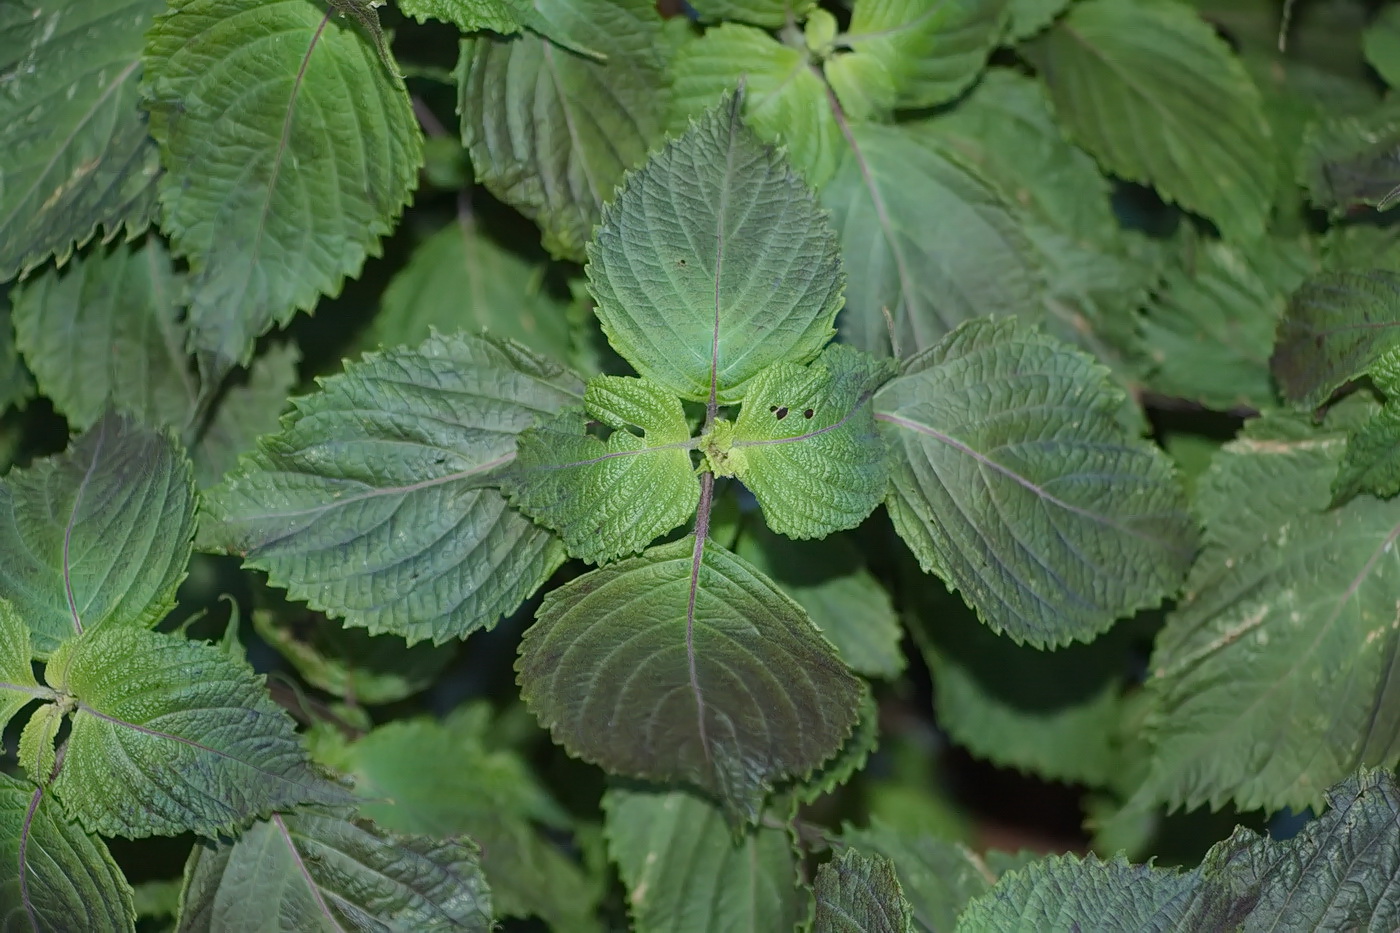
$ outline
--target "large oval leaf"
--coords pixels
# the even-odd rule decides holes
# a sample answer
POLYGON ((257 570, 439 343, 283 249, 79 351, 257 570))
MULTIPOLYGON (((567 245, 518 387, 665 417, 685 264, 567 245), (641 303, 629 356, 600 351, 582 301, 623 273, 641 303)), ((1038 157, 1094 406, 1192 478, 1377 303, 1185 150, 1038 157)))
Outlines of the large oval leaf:
POLYGON ((535 623, 523 638, 518 668, 525 701, 569 752, 617 773, 653 779, 689 781, 722 798, 729 810, 755 820, 765 791, 779 778, 804 775, 837 752, 856 720, 861 686, 795 603, 751 565, 712 542, 689 537, 584 575, 546 596, 535 623))

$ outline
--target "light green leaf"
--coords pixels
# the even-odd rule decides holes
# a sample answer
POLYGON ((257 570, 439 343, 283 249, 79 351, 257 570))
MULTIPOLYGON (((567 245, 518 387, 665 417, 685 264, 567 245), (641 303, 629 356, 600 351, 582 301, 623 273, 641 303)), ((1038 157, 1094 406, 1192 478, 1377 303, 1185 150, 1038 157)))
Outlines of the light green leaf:
POLYGON ((16 344, 12 320, 12 310, 7 286, 0 285, 0 416, 13 408, 23 408, 36 392, 33 378, 21 358, 16 344))
POLYGON ((597 930, 593 913, 599 896, 578 864, 546 835, 569 828, 566 814, 553 802, 520 755, 489 747, 484 736, 484 717, 475 715, 482 708, 467 706, 440 723, 424 719, 399 720, 377 728, 348 747, 344 768, 354 779, 358 793, 370 801, 361 806, 361 814, 396 832, 442 836, 465 834, 482 846, 481 862, 498 916, 539 916, 560 932, 597 930))
POLYGON ((1363 40, 1366 60, 1392 88, 1400 87, 1400 9, 1388 6, 1381 9, 1376 18, 1366 30, 1363 40))
POLYGON ((1244 247, 1217 240, 1205 241, 1194 251, 1190 267, 1171 268, 1140 322, 1143 353, 1152 361, 1144 379, 1149 387, 1166 395, 1194 400, 1221 411, 1240 405, 1262 410, 1275 404, 1275 391, 1268 366, 1277 322, 1283 317, 1288 297, 1317 266, 1304 239, 1261 238, 1244 247))
POLYGON ((1028 39, 1044 29, 1065 10, 1069 7, 1071 0, 1010 0, 1009 9, 1009 21, 1006 39, 1013 42, 1028 39))
POLYGON ((611 199, 626 170, 640 164, 661 136, 668 106, 663 68, 660 18, 649 0, 536 0, 534 7, 544 33, 573 47, 596 51, 601 61, 572 52, 530 32, 510 38, 477 37, 463 41, 457 71, 462 137, 480 181, 498 197, 520 210, 542 227, 544 246, 554 255, 580 261, 604 203, 611 199))
POLYGON ((818 538, 860 524, 877 506, 886 493, 889 466, 869 402, 879 385, 892 375, 896 367, 845 345, 832 345, 807 367, 780 362, 753 378, 734 426, 729 449, 707 454, 717 475, 736 475, 750 490, 761 505, 766 523, 773 531, 795 538, 818 538))
POLYGON ((1316 121, 1306 132, 1298 162, 1298 182, 1307 188, 1310 203, 1341 218, 1358 205, 1390 206, 1400 188, 1400 108, 1392 103, 1361 116, 1344 115, 1316 121))
POLYGON ((1275 841, 1242 828, 1210 850, 1201 865, 1188 871, 1130 864, 1120 856, 1106 862, 1094 856, 1054 855, 1007 874, 992 891, 972 902, 957 923, 959 933, 1008 933, 1031 929, 1053 933, 1093 929, 1105 933, 1136 933, 1143 930, 1183 933, 1226 928, 1239 931, 1306 930, 1390 931, 1400 923, 1400 899, 1393 885, 1400 846, 1397 824, 1400 802, 1392 774, 1365 770, 1329 791, 1332 809, 1289 840, 1275 841))
POLYGON ((0 926, 7 930, 72 930, 74 918, 83 918, 84 929, 116 933, 135 930, 131 887, 102 841, 65 819, 50 795, 38 787, 0 772, 0 862, 8 869, 0 874, 0 926))
POLYGON ((1000 38, 1007 20, 1008 0, 856 0, 848 28, 838 42, 852 50, 827 62, 827 73, 844 106, 858 87, 879 109, 931 107, 951 100, 973 82, 1000 38))
POLYGON ((210 837, 236 829, 255 816, 305 802, 342 803, 347 796, 313 772, 287 713, 267 696, 261 678, 244 662, 235 661, 217 646, 124 626, 105 626, 63 642, 44 671, 47 683, 66 696, 60 704, 72 710, 66 753, 52 788, 70 815, 94 833, 135 837, 191 832, 210 837))
POLYGON ((110 625, 152 627, 173 607, 176 588, 185 575, 194 529, 194 488, 189 464, 167 435, 135 425, 124 417, 109 414, 74 442, 66 452, 10 473, 0 485, 0 592, 28 624, 36 657, 45 658, 74 633, 110 625))
POLYGON ((893 680, 904 669, 905 661, 901 646, 902 630, 887 590, 866 567, 861 552, 848 536, 835 535, 818 542, 797 541, 776 535, 760 524, 744 530, 735 549, 739 556, 773 579, 783 591, 803 606, 818 629, 836 648, 841 657, 857 674, 893 680))
POLYGON ((35 699, 48 696, 49 692, 39 685, 34 676, 32 664, 33 655, 28 626, 9 601, 0 597, 0 733, 18 712, 35 699))
POLYGON ((57 753, 55 742, 66 714, 59 705, 48 703, 39 707, 26 723, 20 737, 16 758, 32 781, 47 786, 56 775, 57 753))
POLYGON ((477 849, 469 840, 437 841, 424 837, 398 837, 384 832, 372 824, 312 813, 278 814, 254 824, 235 841, 196 844, 186 868, 179 932, 216 930, 232 933, 333 933, 349 929, 409 933, 437 931, 488 933, 492 928, 490 894, 479 867, 477 849))
POLYGON ((963 321, 989 314, 1019 314, 1038 307, 1042 297, 1040 263, 1022 229, 1023 224, 1000 194, 961 163, 954 161, 918 133, 902 126, 859 125, 852 128, 855 148, 847 154, 835 178, 823 192, 823 202, 831 211, 849 281, 846 306, 840 324, 844 340, 878 356, 891 353, 888 313, 901 356, 929 347, 963 321))
POLYGON ((1152 771, 1139 799, 1193 807, 1234 802, 1239 809, 1305 807, 1318 803, 1322 791, 1359 764, 1393 764, 1400 755, 1397 731, 1400 715, 1392 659, 1399 647, 1394 596, 1400 564, 1392 544, 1400 533, 1400 500, 1381 502, 1364 496, 1330 511, 1332 482, 1345 438, 1339 430, 1314 428, 1307 417, 1278 415, 1250 422, 1243 437, 1225 446, 1198 487, 1197 508, 1206 518, 1206 545, 1187 583, 1186 595, 1157 638, 1149 683, 1153 704, 1148 726, 1154 749, 1152 771))
POLYGON ((1159 449, 1126 432, 1118 418, 1123 399, 1104 371, 1083 354, 1012 321, 972 321, 908 363, 904 373, 876 394, 875 407, 890 445, 893 477, 889 500, 896 528, 927 571, 944 577, 993 629, 1042 648, 1095 638, 1120 617, 1153 606, 1176 591, 1195 551, 1195 529, 1168 459, 1159 449))
POLYGON ((625 887, 629 910, 636 933, 790 933, 810 917, 810 899, 798 886, 799 864, 790 833, 785 827, 748 827, 737 840, 720 807, 683 790, 613 788, 603 798, 608 847, 625 887))
POLYGON ((529 24, 529 5, 519 0, 396 0, 396 5, 403 14, 411 17, 420 23, 433 19, 454 25, 463 33, 489 31, 505 36, 516 33, 529 24))
POLYGON ((735 95, 709 112, 633 174, 608 208, 589 248, 588 278, 602 326, 614 348, 644 376, 684 398, 732 403, 742 398, 751 379, 774 362, 806 363, 829 341, 843 286, 835 239, 806 185, 772 149, 763 145, 740 119, 742 99, 735 95))
POLYGON ((1363 493, 1386 499, 1400 492, 1400 355, 1393 351, 1384 356, 1372 369, 1372 380, 1387 396, 1386 404, 1348 437, 1346 450, 1332 485, 1334 502, 1341 502, 1363 493))
POLYGON ((0 96, 0 243, 0 281, 28 271, 55 255, 61 261, 101 228, 107 238, 146 227, 155 203, 155 181, 159 170, 156 149, 147 136, 146 118, 137 104, 143 37, 153 18, 166 5, 160 0, 15 0, 0 8, 0 75, 4 75, 4 94, 0 96))
POLYGON ((1293 295, 1279 329, 1270 367, 1285 398, 1311 409, 1322 405, 1342 384, 1366 372, 1380 357, 1400 343, 1400 271, 1370 270, 1324 272, 1306 281, 1293 295))
POLYGON ((764 793, 777 779, 806 775, 838 751, 855 722, 861 686, 795 603, 750 565, 718 545, 688 537, 588 573, 549 593, 522 640, 517 670, 525 701, 570 753, 620 774, 656 780, 688 781, 721 798, 730 813, 756 820, 764 793))
POLYGON ((696 0, 688 5, 696 10, 704 23, 726 20, 747 23, 768 28, 778 28, 790 22, 800 22, 815 5, 816 0, 696 0))
POLYGON ((700 116, 726 92, 745 84, 743 110, 746 123, 766 142, 785 147, 789 159, 811 187, 820 188, 833 176, 844 145, 822 77, 809 63, 806 51, 782 43, 761 29, 730 23, 706 30, 702 37, 681 47, 672 64, 672 103, 670 127, 677 134, 685 131, 691 118, 700 116))
POLYGON ((1153 185, 1164 198, 1211 219, 1228 238, 1247 239, 1263 232, 1274 190, 1272 143, 1258 91, 1229 47, 1194 10, 1175 1, 1142 3, 1137 0, 1086 0, 1075 4, 1055 26, 1023 49, 1048 83, 1058 116, 1072 138, 1095 156, 1106 169, 1128 180, 1153 185))
POLYGON ((435 328, 446 333, 486 331, 521 342, 547 357, 566 362, 573 356, 566 305, 547 294, 542 285, 543 269, 506 249, 470 220, 449 224, 422 242, 411 254, 408 262, 386 287, 379 313, 374 316, 365 341, 366 349, 420 344, 435 328))
POLYGON ((604 375, 594 377, 586 387, 584 408, 570 407, 544 423, 523 432, 518 439, 516 463, 502 478, 503 488, 515 506, 535 520, 559 533, 570 554, 596 564, 642 550, 654 539, 694 516, 700 496, 700 484, 689 454, 694 445, 681 403, 670 392, 647 380, 604 375), (605 441, 588 432, 590 417, 611 431, 605 441))
POLYGON ((285 325, 297 310, 311 310, 322 294, 337 294, 346 276, 357 275, 367 255, 378 253, 378 239, 388 233, 414 187, 421 158, 421 135, 403 84, 379 59, 373 44, 353 26, 312 0, 177 0, 148 33, 143 88, 151 114, 150 127, 168 172, 161 179, 162 228, 171 236, 176 254, 189 260, 189 345, 213 374, 250 359, 255 339, 274 325, 285 325))
POLYGON ((583 388, 575 376, 517 345, 480 337, 435 335, 419 347, 372 354, 322 382, 321 391, 296 401, 280 433, 260 440, 259 449, 205 497, 200 546, 244 555, 248 565, 268 571, 271 582, 318 610, 346 618, 346 624, 404 636, 410 644, 431 637, 437 644, 491 626, 535 591, 564 559, 563 548, 552 535, 509 508, 503 495, 486 485, 513 459, 517 432, 579 398, 583 388))
POLYGON ((891 860, 881 855, 867 856, 854 849, 845 849, 818 870, 815 887, 816 913, 813 933, 906 933, 912 929, 911 907, 905 900, 891 860))

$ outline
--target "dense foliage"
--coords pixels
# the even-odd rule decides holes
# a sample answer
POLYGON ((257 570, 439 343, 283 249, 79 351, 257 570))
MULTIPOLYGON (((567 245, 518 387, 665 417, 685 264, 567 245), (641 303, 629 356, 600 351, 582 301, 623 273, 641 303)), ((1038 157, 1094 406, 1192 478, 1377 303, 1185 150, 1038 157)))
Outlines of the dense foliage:
POLYGON ((1400 497, 1400 154, 1400 4, 1348 1, 1168 0, 401 0, 12 0, 0 5, 0 722, 0 925, 9 930, 605 930, 669 931, 1392 930, 1400 926, 1400 497))

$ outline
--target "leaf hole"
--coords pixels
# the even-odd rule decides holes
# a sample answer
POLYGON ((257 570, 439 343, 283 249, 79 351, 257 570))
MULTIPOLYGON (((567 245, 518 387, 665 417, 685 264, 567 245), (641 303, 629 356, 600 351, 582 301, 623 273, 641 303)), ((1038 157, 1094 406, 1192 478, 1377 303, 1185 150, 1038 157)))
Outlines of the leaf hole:
POLYGON ((805 419, 811 419, 814 415, 814 410, 811 408, 807 408, 803 414, 805 419))
POLYGON ((776 418, 780 420, 784 419, 787 415, 789 410, 786 406, 770 406, 770 411, 774 413, 776 418))

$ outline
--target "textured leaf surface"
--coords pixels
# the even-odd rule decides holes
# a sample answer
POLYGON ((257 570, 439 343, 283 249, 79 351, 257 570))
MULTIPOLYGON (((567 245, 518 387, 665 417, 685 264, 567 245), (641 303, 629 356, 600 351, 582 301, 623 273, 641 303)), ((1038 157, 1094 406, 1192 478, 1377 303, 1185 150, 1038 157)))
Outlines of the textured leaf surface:
POLYGON ((718 475, 735 474, 757 498, 769 529, 794 538, 818 538, 859 524, 874 510, 885 494, 888 478, 887 459, 870 403, 875 391, 893 372, 895 367, 847 346, 833 345, 809 366, 779 363, 753 378, 733 430, 731 446, 723 455, 724 471, 711 459, 718 475))
POLYGON ((156 149, 147 136, 146 120, 137 103, 143 35, 165 3, 153 0, 17 0, 0 9, 0 75, 4 75, 5 94, 0 95, 0 150, 6 154, 0 167, 0 281, 37 266, 53 254, 62 259, 100 228, 109 236, 146 226, 155 202, 155 183, 159 168, 156 149))
POLYGON ((1340 431, 1312 428, 1304 416, 1279 416, 1251 423, 1244 436, 1225 447, 1198 488, 1197 501, 1206 521, 1206 546, 1187 583, 1187 595, 1157 638, 1151 676, 1153 768, 1142 797, 1190 807, 1232 801, 1242 809, 1315 805, 1324 789, 1358 766, 1394 762, 1400 754, 1396 736, 1400 713, 1393 659, 1400 646, 1393 595, 1400 569, 1393 543, 1400 534, 1400 502, 1358 498, 1330 512, 1331 484, 1344 443, 1340 431))
POLYGON ((15 341, 9 297, 5 286, 0 286, 0 416, 12 408, 23 407, 35 394, 36 388, 32 377, 21 359, 15 341))
POLYGON ((1310 127, 1304 139, 1303 153, 1299 157, 1299 181, 1307 187, 1310 203, 1341 216, 1358 205, 1378 205, 1389 202, 1400 183, 1400 109, 1392 104, 1363 116, 1345 116, 1320 120, 1310 127))
POLYGON ((1031 929, 1053 933, 1091 929, 1112 933, 1148 930, 1187 933, 1206 929, 1390 931, 1400 922, 1400 897, 1393 882, 1400 865, 1400 799, 1391 774, 1365 770, 1329 791, 1330 810, 1291 839, 1276 841, 1242 828, 1210 850, 1201 865, 1186 872, 1130 864, 1120 856, 1106 863, 1096 857, 1052 856, 1006 875, 992 891, 971 903, 956 928, 967 933, 1003 933, 1031 929))
MULTIPOLYGON (((843 41, 853 51, 836 57, 827 66, 839 95, 844 86, 858 85, 884 109, 929 107, 949 101, 974 81, 999 38, 1006 22, 1009 0, 856 0, 843 41)), ((841 97, 844 105, 850 98, 849 91, 841 97)))
POLYGON ((0 732, 20 710, 45 692, 34 677, 32 662, 33 654, 27 624, 8 601, 0 598, 0 732))
POLYGON ((466 834, 482 848, 481 862, 498 916, 540 916, 557 929, 583 932, 598 929, 593 914, 598 895, 578 864, 547 836, 568 828, 568 820, 518 755, 489 747, 485 738, 484 706, 461 707, 444 721, 402 720, 383 725, 348 747, 342 767, 355 779, 357 791, 370 801, 361 806, 361 813, 394 832, 433 835, 466 834))
POLYGON ((904 933, 912 928, 912 916, 890 860, 882 855, 867 856, 854 849, 846 849, 818 870, 815 887, 816 907, 814 933, 904 933))
POLYGON ((700 496, 700 483, 690 458, 690 429, 680 402, 666 390, 644 379, 598 375, 587 384, 584 408, 570 407, 546 422, 521 433, 514 467, 503 479, 503 487, 517 508, 560 534, 570 554, 595 563, 643 550, 652 540, 694 516, 700 496), (590 417, 612 431, 605 442, 587 431, 590 417))
POLYGON ((788 933, 809 918, 809 897, 797 887, 799 863, 787 830, 768 826, 747 828, 737 842, 721 808, 683 790, 613 789, 604 796, 605 826, 609 850, 625 886, 630 914, 638 933, 672 931, 694 933, 788 933))
POLYGON ((53 787, 67 811, 93 833, 131 836, 172 835, 187 831, 206 836, 229 831, 259 814, 305 802, 341 802, 342 796, 311 769, 289 716, 268 698, 261 680, 246 663, 233 660, 220 647, 129 627, 106 626, 65 642, 54 654, 44 674, 49 685, 73 698, 75 703, 66 754, 53 787))
POLYGON ((85 929, 118 932, 135 930, 131 887, 101 840, 65 820, 54 799, 35 786, 6 774, 0 774, 0 866, 0 926, 7 930, 70 930, 74 918, 84 917, 85 929))
POLYGON ((1155 604, 1176 591, 1195 551, 1195 531, 1182 494, 1163 452, 1126 432, 1118 419, 1122 396, 1106 379, 1106 373, 1084 355, 1012 321, 968 323, 913 361, 875 396, 876 417, 883 422, 892 454, 891 507, 896 526, 926 571, 943 576, 993 629, 1041 647, 1094 638, 1119 617, 1155 604))
POLYGON ((396 5, 402 13, 422 23, 432 19, 452 24, 464 33, 490 31, 505 36, 518 32, 530 19, 528 6, 515 0, 397 0, 396 5))
POLYGON ((565 362, 572 356, 566 308, 541 289, 542 270, 506 249, 470 221, 447 225, 422 242, 386 288, 379 313, 374 316, 366 339, 367 348, 417 345, 430 336, 433 328, 448 334, 458 331, 476 333, 483 329, 499 336, 517 340, 549 358, 565 362))
POLYGON ((491 625, 536 590, 564 558, 562 546, 550 534, 507 506, 504 495, 488 487, 495 469, 513 460, 517 433, 579 398, 583 387, 573 375, 516 345, 467 336, 436 336, 417 347, 372 354, 322 383, 321 391, 297 401, 279 433, 260 441, 259 449, 204 500, 201 545, 238 553, 296 599, 376 633, 394 632, 413 642, 429 638, 439 643, 491 625))
POLYGON ((150 126, 168 170, 160 184, 163 229, 171 236, 176 254, 189 260, 189 343, 217 371, 249 360, 255 339, 275 324, 284 326, 297 310, 310 310, 322 294, 337 294, 345 277, 354 276, 392 226, 415 185, 422 140, 403 83, 384 66, 373 44, 352 25, 311 0, 178 0, 150 31, 145 56, 145 91, 151 112, 150 126))
POLYGON ((1019 314, 1039 305, 1039 265, 1015 215, 997 192, 962 165, 949 159, 916 132, 904 127, 860 125, 851 129, 856 143, 821 196, 840 238, 841 254, 848 279, 847 302, 840 324, 843 339, 868 352, 890 354, 890 335, 885 313, 891 316, 901 356, 929 347, 963 321, 989 314, 1019 314))
POLYGON ((730 22, 708 30, 697 40, 681 46, 672 64, 672 91, 671 130, 678 134, 686 129, 689 120, 713 106, 724 92, 736 89, 742 79, 745 88, 743 107, 746 122, 764 141, 785 146, 788 158, 811 186, 821 188, 834 173, 844 145, 821 75, 809 64, 806 51, 782 43, 763 30, 730 22))
POLYGON ((1277 322, 1282 318, 1288 297, 1312 269, 1313 263, 1302 240, 1260 239, 1245 249, 1219 240, 1208 241, 1195 251, 1191 268, 1172 268, 1140 324, 1143 349, 1153 362, 1146 379, 1152 388, 1168 395, 1196 400, 1218 410, 1241 404, 1260 409, 1273 405, 1275 394, 1268 366, 1277 322))
POLYGON ((537 0, 534 7, 549 35, 606 57, 604 62, 572 52, 530 32, 510 39, 480 37, 463 41, 458 72, 462 138, 469 151, 480 182, 542 227, 545 247, 556 255, 580 261, 604 203, 611 199, 626 170, 640 164, 662 135, 667 107, 662 69, 660 20, 653 4, 643 0, 537 0))
POLYGON ((800 21, 815 4, 815 0, 697 0, 689 5, 698 12, 702 20, 706 22, 729 20, 753 24, 771 28, 781 27, 789 21, 800 21))
POLYGON ((1188 6, 1175 2, 1142 3, 1131 0, 1088 0, 1074 5, 1056 25, 1024 49, 1048 84, 1060 119, 1072 138, 1096 156, 1106 169, 1129 180, 1152 185, 1166 198, 1213 221, 1228 237, 1245 239, 1263 231, 1274 186, 1271 163, 1260 158, 1273 144, 1256 87, 1224 41, 1188 6))
POLYGON ((806 185, 772 149, 762 144, 740 119, 741 101, 736 95, 704 115, 686 134, 670 142, 630 179, 606 211, 589 250, 588 276, 602 326, 614 348, 646 377, 685 398, 707 400, 714 391, 720 404, 738 401, 758 372, 777 362, 805 363, 830 339, 843 284, 834 237, 806 185))
POLYGON ((1400 273, 1377 269, 1373 270, 1325 272, 1308 280, 1295 292, 1279 328, 1271 367, 1285 398, 1308 407, 1319 407, 1345 382, 1367 371, 1383 354, 1400 343, 1400 273))
POLYGON ((797 541, 779 536, 759 525, 744 530, 736 549, 737 554, 774 580, 781 590, 802 605, 814 623, 852 670, 867 676, 893 679, 904 669, 905 660, 901 646, 902 630, 887 590, 866 567, 860 549, 846 536, 832 536, 820 541, 797 541))
POLYGON ((110 625, 154 627, 173 606, 176 587, 184 577, 194 531, 194 490, 189 464, 166 435, 133 424, 124 416, 107 415, 63 453, 10 473, 0 486, 0 597, 8 598, 29 626, 36 656, 47 657, 61 640, 83 630, 110 625))
POLYGON ((712 542, 701 543, 691 536, 587 574, 548 594, 520 647, 519 678, 527 704, 571 753, 621 774, 651 779, 688 781, 722 798, 730 811, 755 820, 765 790, 781 777, 805 775, 838 751, 855 721, 860 685, 814 628, 800 607, 746 562, 712 542))
POLYGON ((1332 486, 1335 501, 1343 501, 1362 492, 1385 499, 1400 491, 1400 353, 1392 352, 1382 357, 1371 369, 1372 383, 1387 396, 1385 405, 1348 437, 1346 450, 1332 486))
POLYGON ((294 933, 353 929, 393 931, 456 931, 482 933, 492 930, 490 896, 478 864, 476 848, 468 841, 437 841, 424 837, 396 837, 364 822, 352 822, 338 817, 306 814, 278 814, 254 824, 234 842, 196 844, 187 867, 179 931, 223 930, 232 933, 294 933))

